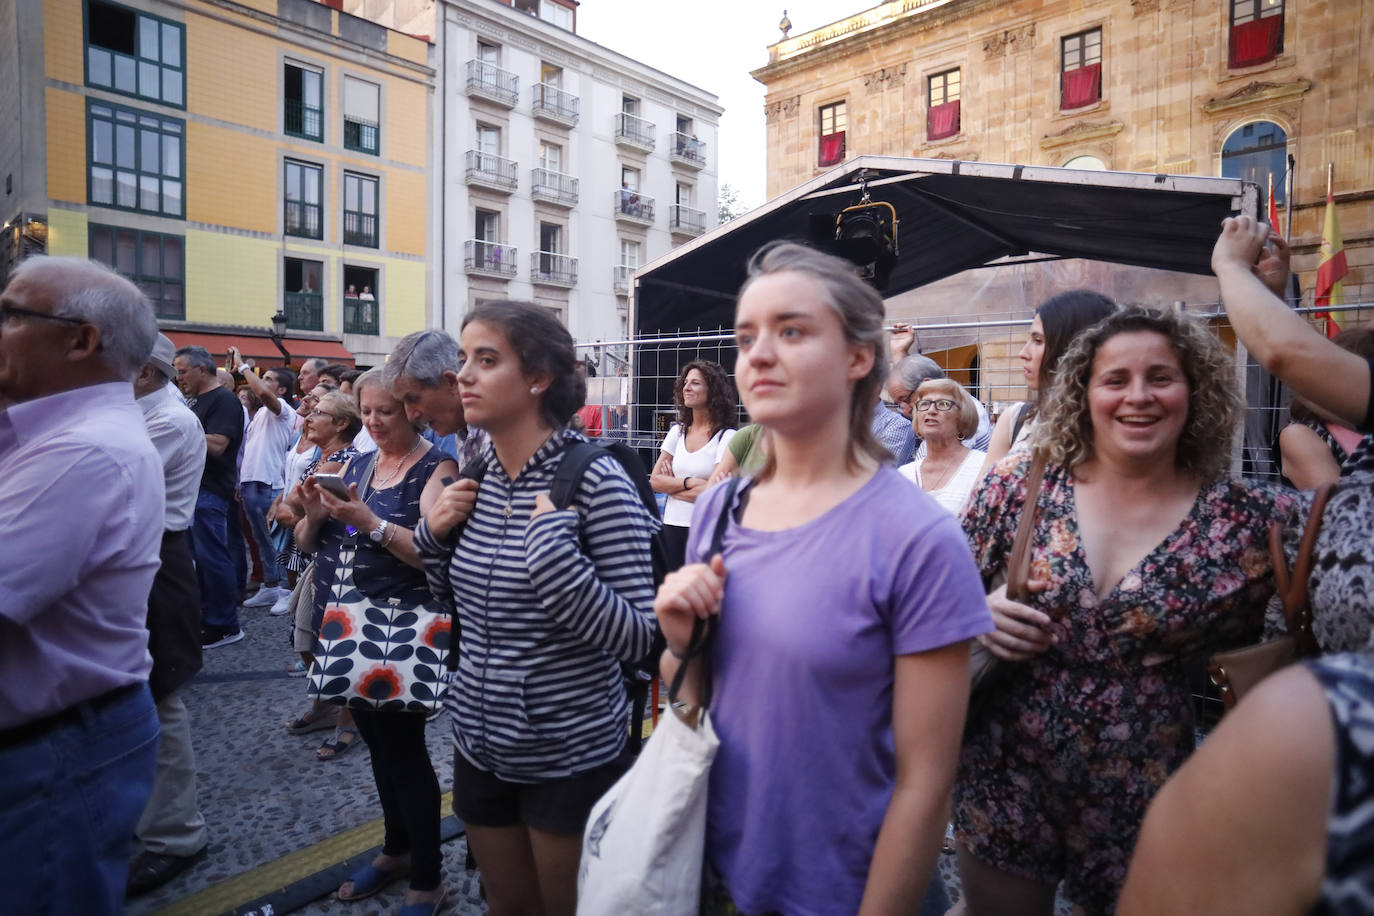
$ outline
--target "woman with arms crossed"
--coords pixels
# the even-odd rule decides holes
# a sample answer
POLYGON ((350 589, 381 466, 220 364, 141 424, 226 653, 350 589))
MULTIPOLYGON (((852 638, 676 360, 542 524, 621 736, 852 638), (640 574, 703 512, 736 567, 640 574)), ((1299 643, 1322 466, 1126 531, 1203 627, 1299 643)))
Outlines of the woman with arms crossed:
MULTIPOLYGON (((715 618, 713 723, 722 743, 710 776, 705 912, 809 914, 915 914, 935 868, 968 692, 969 640, 992 626, 957 520, 920 494, 890 466, 871 432, 872 405, 884 378, 882 301, 846 261, 786 242, 756 254, 737 308, 738 378, 749 414, 770 431, 769 459, 757 476, 741 484, 730 507, 723 504, 729 487, 718 487, 697 505, 686 567, 666 578, 654 603, 668 646, 661 665, 671 681, 697 618, 715 618), (723 510, 731 513, 722 556, 706 557, 716 520, 723 510)), ((692 661, 682 698, 695 703, 699 665, 692 661)))

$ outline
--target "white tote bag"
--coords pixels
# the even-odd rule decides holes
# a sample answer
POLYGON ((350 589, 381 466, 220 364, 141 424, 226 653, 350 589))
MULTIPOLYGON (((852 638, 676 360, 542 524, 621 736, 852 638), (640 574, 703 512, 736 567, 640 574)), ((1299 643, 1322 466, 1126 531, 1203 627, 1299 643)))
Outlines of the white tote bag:
MULTIPOLYGON (((716 628, 705 620, 696 619, 683 662, 669 690, 670 699, 675 700, 691 660, 698 660, 701 708, 695 729, 681 720, 674 709, 666 713, 630 768, 592 808, 584 836, 578 883, 577 916, 697 916, 700 902, 710 770, 720 744, 708 717, 712 691, 710 651, 716 628)), ((710 555, 719 554, 740 478, 731 479, 713 533, 710 555)))
POLYGON ((702 879, 709 773, 720 743, 704 710, 695 729, 681 721, 674 711, 664 715, 634 764, 592 808, 585 833, 579 875, 577 913, 581 916, 624 916, 628 914, 653 914, 657 916, 697 916, 702 879))

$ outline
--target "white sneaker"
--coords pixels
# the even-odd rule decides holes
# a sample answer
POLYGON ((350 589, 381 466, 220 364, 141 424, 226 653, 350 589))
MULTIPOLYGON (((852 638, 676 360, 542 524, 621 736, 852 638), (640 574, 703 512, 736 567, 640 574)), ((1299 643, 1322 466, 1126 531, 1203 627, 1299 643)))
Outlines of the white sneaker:
POLYGON ((281 589, 264 585, 260 588, 258 592, 243 602, 242 606, 247 608, 270 607, 278 600, 281 589))
POLYGON ((269 614, 273 616, 282 616, 288 614, 292 592, 284 588, 280 588, 276 590, 280 593, 278 598, 271 608, 269 614))

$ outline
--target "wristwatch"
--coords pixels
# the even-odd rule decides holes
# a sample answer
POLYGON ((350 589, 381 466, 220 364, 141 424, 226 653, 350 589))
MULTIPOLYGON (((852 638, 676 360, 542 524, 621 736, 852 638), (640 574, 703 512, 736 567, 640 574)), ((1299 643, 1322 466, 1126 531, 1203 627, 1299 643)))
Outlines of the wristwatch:
POLYGON ((388 520, 382 520, 375 529, 369 533, 370 539, 375 543, 380 544, 389 526, 388 520))

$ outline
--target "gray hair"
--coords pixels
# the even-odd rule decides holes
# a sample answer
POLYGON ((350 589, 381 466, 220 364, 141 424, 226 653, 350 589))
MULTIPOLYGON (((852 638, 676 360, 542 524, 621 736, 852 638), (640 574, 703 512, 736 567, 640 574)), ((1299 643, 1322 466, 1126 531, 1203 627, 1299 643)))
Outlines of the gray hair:
POLYGON ((24 260, 12 273, 12 280, 52 274, 66 275, 53 302, 52 315, 78 319, 97 328, 100 335, 100 359, 106 366, 131 380, 138 374, 151 355, 158 331, 155 315, 147 298, 133 283, 98 261, 74 257, 34 256, 24 260))
POLYGON ((302 365, 303 368, 310 367, 317 373, 328 365, 328 361, 320 357, 306 359, 302 365))
POLYGON ((205 347, 194 346, 184 346, 176 350, 175 357, 186 357, 189 368, 199 367, 212 375, 216 374, 217 367, 212 356, 205 347))
POLYGON ((921 355, 911 355, 904 358, 895 365, 894 370, 898 375, 903 389, 915 392, 924 381, 932 379, 944 379, 946 374, 936 362, 928 357, 921 355))
POLYGON ((462 367, 458 344, 450 334, 440 330, 425 330, 407 335, 393 350, 381 371, 383 383, 390 387, 402 376, 413 380, 422 387, 435 388, 440 386, 444 371, 456 372, 462 367))
POLYGON ((387 383, 382 369, 374 368, 365 372, 354 381, 352 395, 360 404, 363 390, 369 386, 376 386, 384 388, 391 395, 391 385, 387 383))

